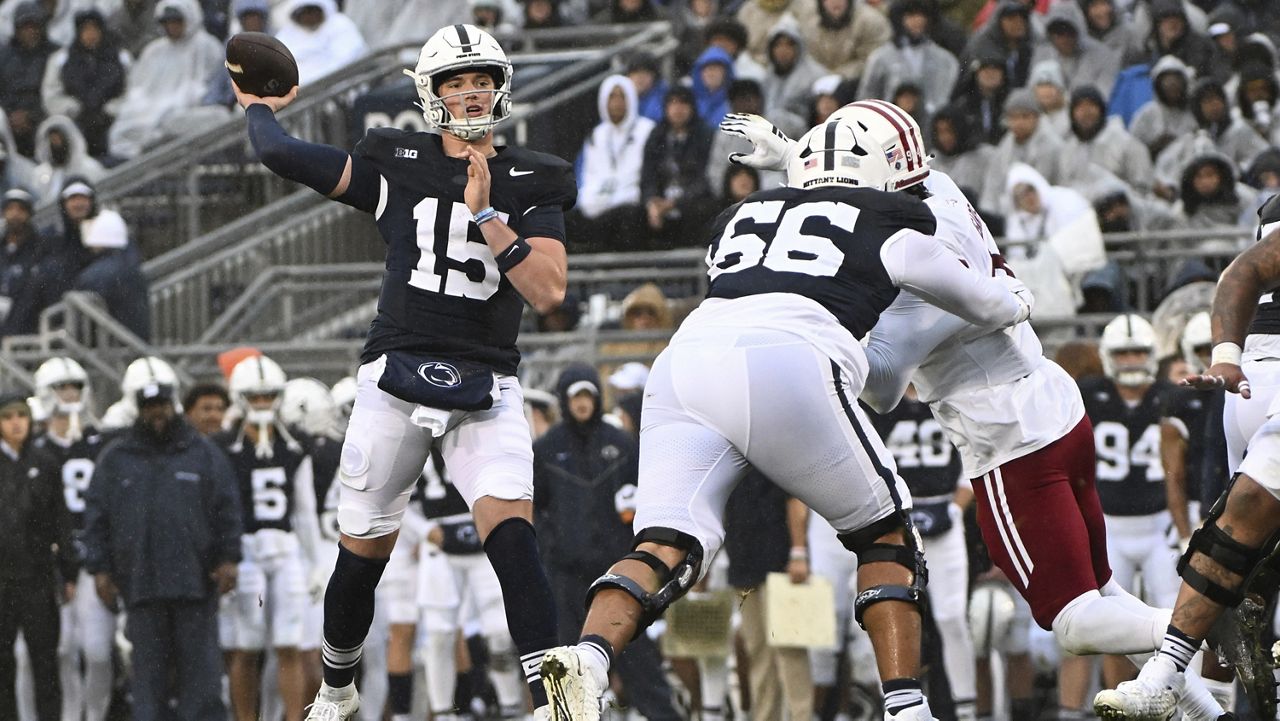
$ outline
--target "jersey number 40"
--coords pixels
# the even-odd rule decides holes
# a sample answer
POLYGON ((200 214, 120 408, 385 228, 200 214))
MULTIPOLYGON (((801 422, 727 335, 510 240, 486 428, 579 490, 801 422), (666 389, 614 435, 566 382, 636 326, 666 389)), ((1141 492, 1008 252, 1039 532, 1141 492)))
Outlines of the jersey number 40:
POLYGON ((812 202, 792 207, 784 212, 785 200, 745 202, 726 225, 721 236, 707 254, 708 275, 713 280, 721 274, 737 272, 761 265, 772 271, 801 273, 814 276, 834 276, 843 264, 845 255, 831 238, 803 234, 802 227, 806 220, 819 217, 836 228, 852 233, 860 212, 857 207, 830 201, 812 202), (771 228, 772 241, 767 241, 759 234, 771 228), (749 231, 739 232, 745 226, 749 231))

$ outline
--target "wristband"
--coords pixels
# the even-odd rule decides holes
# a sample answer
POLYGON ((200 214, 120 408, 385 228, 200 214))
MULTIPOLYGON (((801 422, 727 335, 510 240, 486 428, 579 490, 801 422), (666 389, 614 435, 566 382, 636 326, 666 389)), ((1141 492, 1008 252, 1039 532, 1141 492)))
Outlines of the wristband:
POLYGON ((473 221, 476 225, 480 225, 497 217, 498 213, 492 206, 488 206, 477 213, 473 216, 473 221))
POLYGON ((1239 366, 1242 359, 1242 349, 1238 344, 1231 342, 1223 342, 1215 345, 1212 350, 1210 364, 1215 365, 1221 363, 1233 364, 1239 366))
POLYGON ((517 235, 515 241, 504 250, 497 254, 496 259, 498 267, 501 272, 506 273, 515 267, 529 256, 533 249, 523 237, 517 235))
POLYGON ((795 546, 790 549, 790 554, 789 556, 790 560, 801 560, 808 561, 809 555, 806 547, 800 546, 795 546))

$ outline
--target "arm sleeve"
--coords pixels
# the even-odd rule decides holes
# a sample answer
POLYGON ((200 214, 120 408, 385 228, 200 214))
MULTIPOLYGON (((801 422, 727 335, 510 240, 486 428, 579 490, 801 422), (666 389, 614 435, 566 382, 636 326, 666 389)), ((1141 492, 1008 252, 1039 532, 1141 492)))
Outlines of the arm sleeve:
POLYGON ((218 550, 217 562, 238 562, 242 559, 241 538, 243 530, 239 492, 233 471, 228 460, 223 452, 209 443, 206 447, 206 453, 210 466, 209 471, 213 488, 213 507, 209 511, 215 544, 218 550))
POLYGON ((108 452, 99 455, 98 463, 85 494, 85 526, 82 536, 84 554, 83 565, 90 574, 110 572, 109 556, 110 531, 109 502, 109 486, 113 481, 108 452))
POLYGON ((346 191, 335 199, 365 212, 373 213, 377 206, 380 188, 376 171, 360 159, 332 146, 307 142, 289 136, 279 124, 273 112, 265 105, 253 104, 246 111, 246 119, 250 141, 262 164, 279 176, 302 184, 326 196, 330 196, 341 181, 348 160, 352 161, 352 174, 346 191))
POLYGON ((936 347, 969 325, 966 321, 931 304, 910 293, 902 293, 882 315, 870 333, 865 351, 869 364, 869 374, 860 398, 878 413, 887 413, 899 403, 916 370, 936 347))
POLYGON ((935 239, 909 229, 899 232, 882 246, 880 255, 885 268, 894 284, 917 295, 935 306, 982 327, 1008 327, 1021 320, 1022 305, 1008 289, 996 280, 965 269, 960 258, 935 239))
POLYGON ((313 461, 311 457, 307 456, 298 467, 294 477, 294 509, 292 523, 302 548, 309 562, 314 566, 318 563, 321 544, 321 536, 315 500, 313 461))

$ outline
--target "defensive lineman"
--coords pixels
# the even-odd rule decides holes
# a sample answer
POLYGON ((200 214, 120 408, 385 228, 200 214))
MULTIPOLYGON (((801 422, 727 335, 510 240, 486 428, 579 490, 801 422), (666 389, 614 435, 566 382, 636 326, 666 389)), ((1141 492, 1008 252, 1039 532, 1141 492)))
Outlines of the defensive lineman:
POLYGON ((707 299, 688 318, 655 363, 647 385, 641 437, 636 548, 593 584, 581 643, 549 651, 542 667, 556 721, 595 721, 612 657, 697 581, 722 544, 724 502, 750 464, 828 520, 861 562, 855 616, 870 633, 884 687, 888 720, 933 719, 919 686, 920 604, 925 579, 923 556, 907 515, 911 499, 886 449, 855 400, 865 377, 866 360, 857 341, 904 287, 926 296, 985 327, 1010 326, 1030 316, 1030 296, 1017 281, 961 272, 960 260, 930 236, 935 226, 927 207, 911 197, 881 193, 891 173, 884 156, 858 126, 834 121, 814 129, 802 139, 788 170, 788 187, 755 193, 717 218, 707 259, 711 281, 707 299))
POLYGON ((542 313, 557 307, 565 295, 567 265, 563 213, 574 203, 576 188, 570 165, 553 156, 493 144, 492 128, 510 113, 511 64, 492 36, 470 24, 441 28, 423 47, 413 76, 427 120, 441 135, 371 129, 352 153, 287 137, 273 115, 296 97, 260 98, 236 92, 246 111, 250 139, 263 163, 273 171, 372 215, 389 249, 377 316, 372 325, 357 378, 359 388, 339 466, 341 549, 325 598, 324 681, 310 718, 349 720, 360 704, 352 680, 374 609, 374 591, 389 556, 410 494, 436 440, 456 486, 472 509, 484 547, 503 587, 507 618, 539 715, 547 714, 538 668, 543 653, 556 639, 553 597, 539 558, 531 520, 532 450, 516 369, 520 357, 515 344, 524 300, 542 313))

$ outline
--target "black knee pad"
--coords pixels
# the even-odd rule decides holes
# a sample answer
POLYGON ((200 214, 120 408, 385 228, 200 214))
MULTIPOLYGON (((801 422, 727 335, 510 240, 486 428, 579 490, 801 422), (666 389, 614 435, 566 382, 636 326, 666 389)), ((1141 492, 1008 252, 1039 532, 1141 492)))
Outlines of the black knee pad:
POLYGON ((673 603, 688 592, 699 579, 704 552, 699 541, 691 535, 672 529, 656 527, 644 529, 634 538, 633 549, 644 543, 655 543, 675 548, 686 553, 685 558, 673 568, 668 568, 662 560, 648 551, 634 550, 622 559, 642 561, 656 572, 659 580, 659 588, 651 594, 633 579, 617 574, 607 573, 595 581, 589 588, 586 601, 588 608, 598 591, 608 588, 620 590, 628 594, 638 602, 643 611, 633 639, 639 636, 673 603))
POLYGON ((1234 540, 1218 526, 1217 522, 1225 508, 1226 500, 1235 481, 1234 476, 1224 492, 1215 503, 1203 525, 1192 534, 1186 551, 1178 561, 1177 570, 1179 574, 1188 585, 1214 602, 1229 607, 1236 607, 1243 599, 1247 579, 1259 564, 1270 545, 1252 548, 1234 540), (1242 581, 1234 588, 1228 588, 1204 575, 1191 566, 1191 560, 1195 554, 1206 556, 1226 570, 1240 576, 1242 581))
POLYGON ((859 593, 854 599, 854 620, 865 629, 863 617, 867 608, 877 603, 885 601, 899 601, 914 604, 922 615, 926 604, 927 570, 920 540, 907 512, 898 511, 857 531, 839 535, 842 544, 857 555, 859 567, 867 563, 890 562, 903 566, 912 572, 912 581, 910 585, 885 584, 873 587, 859 593), (905 545, 878 543, 876 539, 899 528, 904 531, 905 545))

